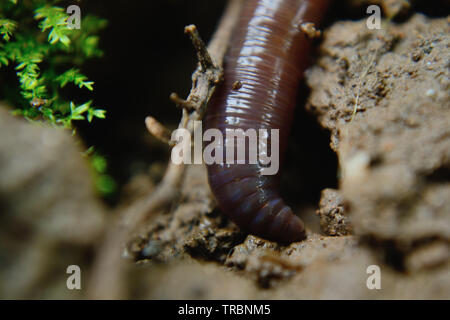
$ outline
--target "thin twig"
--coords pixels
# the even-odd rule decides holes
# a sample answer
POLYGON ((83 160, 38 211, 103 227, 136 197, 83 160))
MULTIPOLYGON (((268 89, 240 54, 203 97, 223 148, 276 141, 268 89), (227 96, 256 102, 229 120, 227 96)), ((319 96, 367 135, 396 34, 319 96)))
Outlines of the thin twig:
POLYGON ((154 118, 149 116, 145 119, 145 123, 148 131, 159 140, 172 146, 171 136, 171 132, 163 125, 154 118))
MULTIPOLYGON (((231 0, 207 49, 196 28, 193 24, 186 27, 185 31, 189 36, 196 50, 199 61, 199 66, 193 74, 192 79, 193 84, 189 95, 185 101, 173 94, 171 96, 182 108, 182 117, 178 127, 188 129, 192 134, 194 129, 194 121, 202 119, 206 111, 206 107, 217 86, 221 82, 223 75, 222 64, 234 26, 238 20, 243 0, 231 0)), ((145 219, 145 216, 151 214, 153 207, 157 207, 153 202, 159 203, 162 199, 164 203, 172 201, 181 180, 184 169, 184 164, 176 165, 169 161, 168 167, 161 183, 152 194, 140 219, 135 219, 138 225, 145 219), (160 194, 159 189, 172 195, 172 197, 165 194, 160 194)))
POLYGON ((202 72, 205 72, 209 69, 213 69, 217 67, 214 64, 202 39, 201 38, 195 25, 190 25, 185 27, 185 33, 189 35, 194 47, 197 52, 197 58, 200 63, 202 72))

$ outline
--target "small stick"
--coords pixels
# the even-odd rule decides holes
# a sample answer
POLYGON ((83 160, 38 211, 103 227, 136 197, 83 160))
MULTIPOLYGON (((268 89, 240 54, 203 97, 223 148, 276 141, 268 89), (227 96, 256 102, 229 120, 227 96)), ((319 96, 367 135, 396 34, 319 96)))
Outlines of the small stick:
POLYGON ((185 27, 185 33, 188 34, 192 42, 194 47, 197 52, 197 57, 199 61, 202 68, 202 71, 205 71, 210 68, 215 68, 215 66, 202 39, 201 38, 195 25, 190 25, 185 27))
POLYGON ((195 110, 195 106, 190 103, 190 102, 179 97, 180 96, 176 93, 174 92, 170 95, 169 99, 173 102, 178 106, 188 110, 188 111, 192 111, 195 110))
POLYGON ((150 116, 149 116, 145 118, 145 123, 148 131, 159 140, 170 145, 172 145, 171 138, 171 132, 163 125, 154 118, 150 116))

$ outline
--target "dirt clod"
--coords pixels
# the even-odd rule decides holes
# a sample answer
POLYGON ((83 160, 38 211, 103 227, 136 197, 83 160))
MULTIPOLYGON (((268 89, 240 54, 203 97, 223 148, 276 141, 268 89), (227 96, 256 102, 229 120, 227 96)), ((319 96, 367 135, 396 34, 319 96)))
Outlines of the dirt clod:
POLYGON ((323 189, 321 199, 319 205, 319 209, 316 213, 320 216, 320 224, 323 232, 328 235, 335 236, 350 235, 352 228, 348 219, 345 215, 344 200, 337 190, 329 189, 323 189))
POLYGON ((441 239, 446 243, 450 238, 450 181, 446 173, 450 165, 450 89, 448 61, 450 40, 448 36, 450 30, 446 19, 431 20, 421 15, 416 15, 402 25, 388 24, 384 31, 375 32, 365 29, 360 22, 339 23, 327 31, 321 48, 323 53, 317 65, 310 70, 308 81, 313 90, 309 100, 309 109, 317 114, 322 125, 332 131, 333 138, 331 146, 337 152, 342 173, 339 190, 349 205, 349 214, 356 234, 371 237, 386 244, 386 249, 392 242, 399 255, 409 254, 416 243, 433 238, 441 239), (344 66, 338 61, 349 61, 344 66), (353 107, 357 112, 352 116, 353 107))

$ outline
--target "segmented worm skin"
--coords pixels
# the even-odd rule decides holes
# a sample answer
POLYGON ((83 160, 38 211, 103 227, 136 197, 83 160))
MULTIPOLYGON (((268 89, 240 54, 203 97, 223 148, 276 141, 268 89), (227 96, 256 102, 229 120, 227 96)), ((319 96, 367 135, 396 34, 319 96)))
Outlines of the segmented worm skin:
MULTIPOLYGON (((217 128, 225 137, 226 129, 279 129, 280 161, 282 160, 292 122, 299 82, 309 59, 310 41, 300 28, 301 24, 307 22, 318 24, 328 4, 326 0, 249 0, 245 4, 238 24, 234 32, 230 47, 225 60, 224 81, 210 102, 205 119, 204 129, 217 128), (240 81, 241 88, 235 86, 240 81)), ((279 175, 261 175, 261 166, 257 164, 208 164, 208 176, 210 185, 220 208, 241 228, 251 233, 270 240, 286 243, 302 240, 305 236, 304 224, 281 199, 278 191, 279 175)))

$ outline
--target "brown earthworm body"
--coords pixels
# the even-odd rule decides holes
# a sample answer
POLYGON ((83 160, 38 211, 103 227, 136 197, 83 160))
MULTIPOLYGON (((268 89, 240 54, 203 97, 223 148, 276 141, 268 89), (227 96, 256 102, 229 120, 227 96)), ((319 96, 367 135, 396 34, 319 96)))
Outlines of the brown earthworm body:
MULTIPOLYGON (((224 81, 210 102, 205 119, 205 129, 216 128, 225 136, 227 129, 279 129, 279 152, 281 161, 287 144, 287 140, 292 122, 299 82, 307 65, 309 55, 310 41, 301 28, 302 23, 319 23, 328 5, 328 0, 248 0, 245 4, 231 42, 229 50, 225 58, 224 81)), ((267 239, 285 243, 302 240, 305 236, 304 224, 281 199, 278 191, 279 175, 261 175, 261 164, 224 164, 208 164, 208 176, 210 185, 220 208, 241 228, 251 233, 267 239)))

